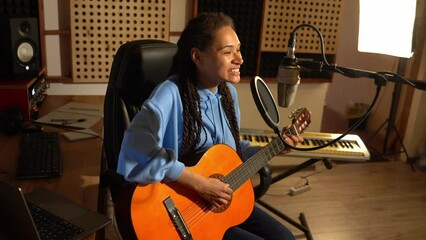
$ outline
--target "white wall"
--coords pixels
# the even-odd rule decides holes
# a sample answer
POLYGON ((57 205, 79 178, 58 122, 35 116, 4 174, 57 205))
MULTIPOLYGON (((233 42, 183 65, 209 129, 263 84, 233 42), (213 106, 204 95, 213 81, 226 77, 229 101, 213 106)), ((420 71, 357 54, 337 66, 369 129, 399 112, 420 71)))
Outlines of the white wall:
MULTIPOLYGON (((426 147, 426 113, 425 109, 426 103, 426 91, 415 90, 410 111, 410 115, 408 120, 406 134, 404 140, 404 144, 408 152, 410 157, 417 156, 421 155, 422 147, 426 147)), ((421 79, 426 80, 426 47, 423 48, 422 60, 420 64, 422 70, 418 73, 417 79, 421 79)), ((426 39, 424 39, 424 45, 426 45, 426 39)))
POLYGON ((106 91, 107 85, 106 83, 75 83, 71 84, 67 83, 50 83, 50 87, 47 91, 48 96, 49 95, 101 95, 99 96, 105 95, 106 91))

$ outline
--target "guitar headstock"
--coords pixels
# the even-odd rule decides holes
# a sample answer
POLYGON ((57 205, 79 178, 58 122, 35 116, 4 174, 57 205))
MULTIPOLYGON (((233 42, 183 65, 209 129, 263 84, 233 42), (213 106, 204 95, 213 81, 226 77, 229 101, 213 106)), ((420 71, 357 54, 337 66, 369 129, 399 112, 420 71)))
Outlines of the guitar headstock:
POLYGON ((310 111, 308 111, 304 106, 303 108, 299 108, 295 110, 293 110, 290 116, 288 117, 292 119, 293 128, 297 131, 297 134, 299 134, 303 132, 309 125, 311 122, 310 116, 311 118, 310 111))

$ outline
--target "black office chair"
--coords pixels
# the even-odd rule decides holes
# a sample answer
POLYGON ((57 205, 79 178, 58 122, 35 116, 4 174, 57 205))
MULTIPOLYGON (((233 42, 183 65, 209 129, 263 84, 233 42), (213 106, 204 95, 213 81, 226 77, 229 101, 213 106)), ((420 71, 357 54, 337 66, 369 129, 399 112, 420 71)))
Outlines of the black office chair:
MULTIPOLYGON (((109 81, 105 97, 104 108, 104 147, 103 162, 106 163, 102 172, 101 185, 108 187, 114 204, 117 200, 119 191, 132 191, 125 187, 128 185, 122 176, 116 172, 119 154, 124 132, 144 101, 148 98, 155 86, 167 79, 172 63, 172 59, 177 49, 175 44, 159 40, 136 40, 124 44, 118 49, 112 65, 109 81)), ((255 194, 258 198, 267 191, 271 182, 271 169, 269 165, 260 171, 260 183, 255 189, 255 194)), ((117 222, 118 226, 122 235, 134 231, 129 228, 129 223, 121 223, 117 222)), ((130 236, 126 236, 126 240, 135 236, 130 233, 130 236)), ((120 210, 116 207, 116 217, 120 210)), ((124 202, 130 200, 125 198, 124 202)))
POLYGON ((124 44, 118 49, 112 65, 109 81, 105 97, 104 108, 104 151, 107 165, 106 178, 113 200, 113 202, 123 184, 125 184, 124 178, 116 173, 118 158, 124 133, 133 118, 140 109, 143 102, 147 99, 154 88, 166 79, 172 64, 172 59, 177 49, 175 44, 157 40, 136 40, 124 44))

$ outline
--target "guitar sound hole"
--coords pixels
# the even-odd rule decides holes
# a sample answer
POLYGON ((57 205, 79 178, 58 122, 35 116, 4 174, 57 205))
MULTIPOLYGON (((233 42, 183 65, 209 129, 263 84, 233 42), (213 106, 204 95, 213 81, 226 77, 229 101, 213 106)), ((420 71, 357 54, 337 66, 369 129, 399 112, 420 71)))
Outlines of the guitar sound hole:
MULTIPOLYGON (((220 213, 226 211, 230 205, 232 201, 232 198, 231 201, 229 203, 218 208, 214 207, 211 207, 211 211, 215 213, 220 213)), ((214 174, 210 176, 210 178, 214 178, 221 179, 223 178, 223 175, 219 174, 214 174)))

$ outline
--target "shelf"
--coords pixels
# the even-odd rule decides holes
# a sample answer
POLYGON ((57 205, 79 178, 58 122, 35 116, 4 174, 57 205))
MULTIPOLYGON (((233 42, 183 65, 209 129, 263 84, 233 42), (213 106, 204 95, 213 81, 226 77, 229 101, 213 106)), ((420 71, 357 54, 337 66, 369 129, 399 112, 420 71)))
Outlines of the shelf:
POLYGON ((70 34, 70 30, 45 30, 44 33, 44 35, 64 35, 69 36, 70 34))
POLYGON ((73 82, 71 67, 71 50, 70 37, 71 33, 69 21, 69 8, 70 2, 67 0, 56 2, 52 0, 33 0, 38 1, 39 21, 41 53, 42 62, 46 69, 46 79, 50 82, 64 82, 66 83, 73 82))
POLYGON ((61 76, 50 76, 46 77, 46 80, 50 81, 48 82, 63 83, 73 83, 73 79, 71 77, 61 76))

